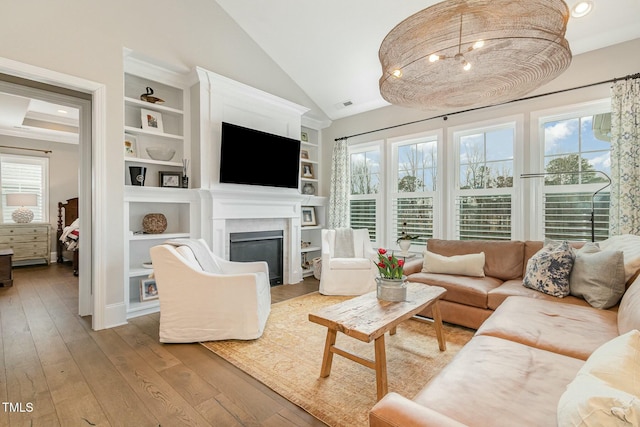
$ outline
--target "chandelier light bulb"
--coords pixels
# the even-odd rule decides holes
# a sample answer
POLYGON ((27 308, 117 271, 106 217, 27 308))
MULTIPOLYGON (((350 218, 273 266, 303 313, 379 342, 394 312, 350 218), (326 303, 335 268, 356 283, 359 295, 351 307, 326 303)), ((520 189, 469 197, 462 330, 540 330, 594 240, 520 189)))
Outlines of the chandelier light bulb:
POLYGON ((393 70, 392 73, 391 73, 393 77, 398 78, 402 77, 402 71, 400 69, 397 69, 393 70))
POLYGON ((433 63, 441 59, 441 57, 439 55, 433 54, 429 56, 429 62, 433 63))
POLYGON ((472 66, 471 67, 471 63, 470 63, 465 60, 464 62, 463 60, 463 69, 464 71, 468 71, 470 70, 472 66))
POLYGON ((479 40, 475 42, 472 47, 474 49, 478 49, 483 47, 484 46, 484 42, 483 40, 479 40))

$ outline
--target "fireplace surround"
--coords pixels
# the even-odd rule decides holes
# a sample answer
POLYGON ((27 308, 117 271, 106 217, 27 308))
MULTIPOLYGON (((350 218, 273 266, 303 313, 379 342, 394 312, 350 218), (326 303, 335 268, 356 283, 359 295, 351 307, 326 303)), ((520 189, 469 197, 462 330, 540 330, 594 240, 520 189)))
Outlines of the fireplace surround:
POLYGON ((295 190, 290 191, 265 187, 258 190, 249 186, 244 186, 219 184, 210 190, 212 211, 211 215, 210 230, 203 230, 204 235, 210 235, 212 252, 225 259, 231 259, 231 247, 230 242, 232 234, 244 232, 253 233, 271 231, 278 231, 282 233, 282 283, 286 284, 297 283, 302 280, 302 272, 300 252, 301 228, 300 215, 302 196, 295 190))

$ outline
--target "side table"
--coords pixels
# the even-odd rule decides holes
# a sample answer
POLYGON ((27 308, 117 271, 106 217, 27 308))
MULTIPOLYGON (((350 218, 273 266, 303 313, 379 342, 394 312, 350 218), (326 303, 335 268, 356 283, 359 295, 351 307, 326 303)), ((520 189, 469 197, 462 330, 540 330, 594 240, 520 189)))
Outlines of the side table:
POLYGON ((13 284, 12 265, 13 249, 0 249, 0 287, 11 287, 13 284))

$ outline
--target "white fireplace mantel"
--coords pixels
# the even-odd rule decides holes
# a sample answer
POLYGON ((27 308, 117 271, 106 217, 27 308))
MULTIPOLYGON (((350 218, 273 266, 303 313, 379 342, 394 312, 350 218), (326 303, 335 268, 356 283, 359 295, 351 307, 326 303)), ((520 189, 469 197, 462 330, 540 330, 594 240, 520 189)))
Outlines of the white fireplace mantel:
POLYGON ((301 227, 300 217, 302 197, 297 190, 280 189, 276 188, 218 184, 211 189, 212 211, 211 219, 212 243, 212 251, 222 258, 229 259, 228 244, 230 231, 233 224, 237 225, 239 220, 243 221, 242 231, 265 231, 263 226, 273 224, 275 220, 282 220, 282 226, 285 237, 284 242, 283 267, 284 283, 296 283, 302 280, 302 271, 300 255, 301 227))

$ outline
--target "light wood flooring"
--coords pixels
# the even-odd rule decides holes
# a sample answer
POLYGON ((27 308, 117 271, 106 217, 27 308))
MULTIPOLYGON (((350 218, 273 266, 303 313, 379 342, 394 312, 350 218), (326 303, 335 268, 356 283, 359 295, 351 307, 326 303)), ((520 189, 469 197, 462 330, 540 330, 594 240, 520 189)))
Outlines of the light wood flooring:
MULTIPOLYGON (((78 299, 78 284, 69 265, 14 268, 14 287, 0 288, 0 426, 266 426, 325 426, 321 422, 199 344, 160 344, 158 340, 159 314, 154 314, 132 319, 127 325, 100 331, 92 331, 90 317, 82 318, 77 315, 78 299)), ((276 302, 317 290, 318 282, 311 278, 299 284, 272 287, 272 301, 276 302)))

